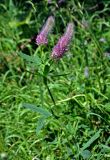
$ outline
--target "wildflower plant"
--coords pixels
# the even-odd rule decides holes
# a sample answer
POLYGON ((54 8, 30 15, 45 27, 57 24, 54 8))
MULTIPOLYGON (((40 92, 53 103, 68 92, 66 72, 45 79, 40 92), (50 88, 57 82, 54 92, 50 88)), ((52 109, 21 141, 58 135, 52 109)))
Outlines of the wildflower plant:
MULTIPOLYGON (((32 56, 32 57, 25 54, 20 53, 20 56, 26 60, 34 65, 35 63, 35 67, 37 64, 39 68, 38 75, 40 77, 40 81, 44 84, 53 103, 53 106, 56 106, 56 103, 53 95, 48 85, 49 79, 49 74, 51 70, 52 65, 54 65, 53 59, 58 59, 62 58, 65 53, 68 49, 68 47, 72 39, 74 31, 74 26, 72 22, 70 23, 68 23, 66 30, 64 34, 59 40, 58 42, 54 47, 52 51, 52 54, 50 55, 50 59, 48 60, 45 59, 43 60, 42 56, 38 57, 37 58, 38 61, 35 60, 36 58, 32 56)), ((37 107, 32 104, 23 104, 23 106, 27 108, 32 110, 41 114, 41 117, 38 122, 38 126, 36 130, 37 134, 39 132, 44 125, 46 119, 49 117, 53 116, 55 118, 59 117, 54 113, 52 107, 50 112, 46 110, 41 107, 37 107), (42 121, 42 125, 41 126, 40 121, 42 121)), ((48 42, 48 35, 51 31, 55 22, 54 17, 52 16, 50 16, 47 20, 40 33, 37 35, 36 40, 37 45, 42 45, 42 44, 46 45, 48 42)), ((43 102, 41 102, 42 104, 43 107, 43 102)))

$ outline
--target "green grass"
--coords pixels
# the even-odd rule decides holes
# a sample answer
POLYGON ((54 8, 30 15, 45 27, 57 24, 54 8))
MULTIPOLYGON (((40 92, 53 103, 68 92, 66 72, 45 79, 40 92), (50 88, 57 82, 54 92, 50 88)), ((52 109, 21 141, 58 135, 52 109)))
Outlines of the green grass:
POLYGON ((76 0, 72 0, 64 4, 60 7, 57 6, 55 1, 49 6, 45 0, 38 3, 33 3, 30 1, 21 1, 17 4, 12 1, 4 0, 6 1, 0 3, 0 76, 0 160, 4 160, 1 155, 5 153, 9 160, 31 160, 35 157, 39 160, 74 160, 72 159, 81 160, 85 159, 90 160, 110 160, 110 54, 109 46, 110 42, 110 30, 109 5, 108 1, 104 1, 104 9, 93 11, 86 10, 86 5, 88 9, 92 5, 90 4, 77 2, 76 0), (50 57, 52 49, 55 44, 64 31, 67 23, 71 21, 75 22, 75 34, 67 52, 63 58, 58 61, 52 61, 50 57), (44 22, 51 13, 53 13, 55 17, 55 26, 52 33, 49 36, 49 42, 48 46, 38 46, 32 42, 30 44, 30 39, 39 32, 44 22), (90 72, 85 76, 85 68, 90 72), (103 37, 104 41, 100 41, 103 37))

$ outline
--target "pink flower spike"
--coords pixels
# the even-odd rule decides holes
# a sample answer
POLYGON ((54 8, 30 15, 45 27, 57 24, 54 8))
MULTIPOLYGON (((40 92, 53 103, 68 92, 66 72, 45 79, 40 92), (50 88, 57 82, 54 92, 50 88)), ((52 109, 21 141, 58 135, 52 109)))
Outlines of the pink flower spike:
POLYGON ((36 39, 36 43, 37 45, 46 44, 48 43, 48 35, 51 31, 53 27, 55 21, 53 16, 50 16, 47 20, 41 31, 37 36, 36 39))
POLYGON ((69 23, 66 29, 66 31, 62 37, 60 38, 58 42, 54 47, 52 51, 52 53, 51 57, 54 59, 58 59, 62 57, 63 57, 64 53, 68 50, 68 46, 71 40, 72 39, 74 26, 73 23, 69 23))

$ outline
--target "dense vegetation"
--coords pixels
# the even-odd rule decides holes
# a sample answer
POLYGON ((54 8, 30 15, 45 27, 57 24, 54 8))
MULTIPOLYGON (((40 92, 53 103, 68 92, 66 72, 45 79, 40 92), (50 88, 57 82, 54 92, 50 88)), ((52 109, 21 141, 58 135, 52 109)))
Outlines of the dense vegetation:
POLYGON ((99 1, 81 1, 73 0, 65 1, 27 0, 28 1, 1 0, 0 5, 0 160, 19 160, 81 160, 85 159, 90 160, 110 160, 110 46, 110 20, 109 15, 110 11, 110 2, 105 0, 99 1), (58 60, 55 60, 51 58, 52 49, 62 35, 65 31, 66 27, 69 22, 74 22, 74 34, 67 51, 63 57, 58 60), (48 37, 48 45, 37 45, 35 40, 47 18, 52 15, 55 19, 55 25, 48 37))

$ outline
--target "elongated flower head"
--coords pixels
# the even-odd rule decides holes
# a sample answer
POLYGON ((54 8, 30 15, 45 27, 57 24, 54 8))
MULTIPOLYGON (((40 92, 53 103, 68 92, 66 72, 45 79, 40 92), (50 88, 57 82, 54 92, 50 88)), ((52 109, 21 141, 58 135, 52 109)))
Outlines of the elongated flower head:
POLYGON ((41 32, 37 35, 36 40, 37 45, 46 44, 48 43, 48 35, 52 29, 55 21, 53 16, 50 16, 47 20, 42 29, 41 32))
POLYGON ((58 41, 58 42, 54 47, 52 51, 52 55, 50 56, 54 59, 58 59, 61 58, 68 49, 68 46, 71 40, 73 35, 74 27, 73 23, 69 23, 64 34, 58 41))

